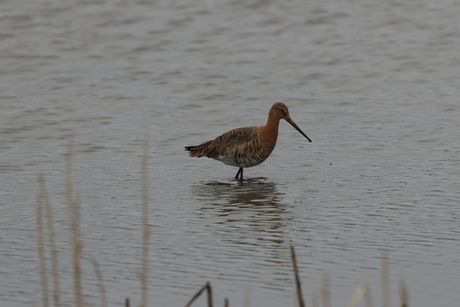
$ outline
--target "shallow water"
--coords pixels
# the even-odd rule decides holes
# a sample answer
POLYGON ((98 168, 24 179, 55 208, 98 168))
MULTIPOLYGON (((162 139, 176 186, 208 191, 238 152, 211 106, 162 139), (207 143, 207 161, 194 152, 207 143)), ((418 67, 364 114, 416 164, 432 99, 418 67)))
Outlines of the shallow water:
POLYGON ((0 234, 0 300, 9 306, 28 306, 41 300, 36 239, 36 217, 37 173, 44 173, 53 208, 59 247, 62 299, 66 306, 73 301, 72 272, 65 198, 65 151, 74 134, 73 176, 76 196, 81 196, 84 293, 88 304, 99 305, 97 282, 89 257, 99 260, 110 306, 121 306, 126 296, 139 305, 140 285, 137 276, 141 261, 141 196, 140 167, 144 135, 150 139, 149 185, 151 238, 149 303, 158 306, 182 306, 207 281, 211 281, 217 306, 228 296, 231 306, 295 306, 294 282, 288 246, 295 245, 306 301, 310 305, 315 281, 326 269, 330 275, 333 306, 344 306, 360 283, 369 282, 376 305, 380 304, 380 249, 389 250, 393 305, 398 301, 397 279, 403 275, 409 287, 411 306, 452 306, 457 305, 460 245, 459 229, 460 119, 459 89, 460 7, 456 1, 362 1, 266 2, 208 1, 194 7, 187 1, 166 1, 159 3, 112 1, 61 2, 51 1, 3 1, 0 13, 0 234), (209 159, 190 159, 182 147, 209 140, 232 128, 264 124, 270 106, 279 100, 286 103, 296 124, 314 141, 309 143, 287 123, 281 122, 277 148, 263 165, 245 170, 245 183, 233 181, 237 169, 209 159))

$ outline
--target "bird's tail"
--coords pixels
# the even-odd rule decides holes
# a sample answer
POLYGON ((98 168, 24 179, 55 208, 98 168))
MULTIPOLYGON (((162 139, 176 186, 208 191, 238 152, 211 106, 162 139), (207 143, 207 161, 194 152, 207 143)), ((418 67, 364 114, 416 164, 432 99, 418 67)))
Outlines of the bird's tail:
POLYGON ((190 152, 189 156, 191 157, 195 157, 199 158, 204 156, 208 156, 209 152, 209 148, 208 147, 211 143, 213 141, 208 141, 196 146, 186 146, 185 149, 186 150, 190 152))

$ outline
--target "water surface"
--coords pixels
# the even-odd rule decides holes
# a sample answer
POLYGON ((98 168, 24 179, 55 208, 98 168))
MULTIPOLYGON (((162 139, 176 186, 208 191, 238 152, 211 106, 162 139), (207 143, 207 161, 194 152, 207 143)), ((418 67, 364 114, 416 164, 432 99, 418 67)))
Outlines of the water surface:
POLYGON ((150 139, 149 185, 151 238, 149 300, 152 306, 182 306, 207 280, 212 283, 217 306, 228 296, 231 305, 254 306, 294 306, 294 284, 289 251, 289 245, 294 244, 308 305, 314 290, 314 277, 329 271, 333 306, 344 306, 360 283, 369 282, 377 306, 380 302, 380 249, 389 250, 393 303, 398 302, 397 279, 403 275, 409 287, 411 306, 452 306, 457 305, 460 245, 459 231, 460 119, 459 89, 460 7, 455 1, 315 1, 265 2, 209 1, 194 5, 187 1, 165 1, 157 3, 114 1, 65 2, 61 1, 3 1, 0 16, 0 234, 0 300, 9 306, 28 306, 41 300, 36 239, 36 217, 37 173, 44 173, 54 212, 59 247, 62 299, 66 307, 73 301, 72 272, 65 198, 65 151, 74 134, 73 175, 76 195, 81 197, 81 233, 83 241, 84 295, 89 304, 99 305, 97 282, 89 257, 99 260, 110 306, 121 306, 126 296, 139 305, 140 285, 137 276, 141 261, 141 199, 140 166, 144 134, 150 139), (238 170, 213 160, 188 158, 182 147, 211 139, 232 128, 265 124, 269 107, 279 100, 287 104, 296 123, 314 142, 309 143, 287 123, 281 122, 278 144, 270 158, 258 167, 245 170, 246 181, 241 185, 232 179, 238 170))

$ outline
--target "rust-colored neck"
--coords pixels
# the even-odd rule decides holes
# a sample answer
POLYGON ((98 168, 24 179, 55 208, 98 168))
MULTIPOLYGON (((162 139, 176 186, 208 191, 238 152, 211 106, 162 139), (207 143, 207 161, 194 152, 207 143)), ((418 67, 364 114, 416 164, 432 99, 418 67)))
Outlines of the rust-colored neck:
POLYGON ((266 126, 273 126, 277 128, 279 124, 280 118, 273 110, 270 110, 266 126))
POLYGON ((279 124, 280 118, 271 110, 268 117, 267 124, 261 128, 264 138, 274 145, 276 142, 278 134, 279 124))

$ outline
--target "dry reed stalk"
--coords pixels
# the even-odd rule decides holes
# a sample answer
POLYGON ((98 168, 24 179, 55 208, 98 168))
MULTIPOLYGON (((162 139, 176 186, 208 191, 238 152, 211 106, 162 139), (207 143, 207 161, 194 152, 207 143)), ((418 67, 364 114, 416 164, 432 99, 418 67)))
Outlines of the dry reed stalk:
POLYGON ((43 217, 43 195, 40 191, 37 196, 36 212, 37 234, 37 250, 39 258, 40 274, 42 289, 42 298, 44 307, 49 307, 48 286, 45 255, 44 248, 44 240, 43 217))
POLYGON ((408 307, 409 305, 408 291, 407 288, 404 278, 401 277, 399 280, 399 287, 401 306, 404 307, 408 307))
POLYGON ((97 260, 93 258, 88 259, 91 261, 94 267, 96 276, 98 280, 99 291, 101 296, 101 306, 103 307, 107 307, 106 292, 106 290, 103 281, 102 273, 101 273, 99 264, 97 260))
POLYGON ((320 297, 319 293, 321 292, 321 282, 322 282, 320 278, 314 276, 314 277, 311 278, 314 290, 313 288, 313 291, 311 297, 311 302, 312 300, 311 306, 314 307, 320 307, 320 297))
POLYGON ((373 301, 371 293, 371 290, 370 285, 367 289, 367 290, 364 295, 364 302, 366 307, 373 307, 374 305, 373 306, 373 301))
POLYGON ((185 306, 188 307, 192 305, 192 304, 201 294, 207 287, 208 283, 206 283, 195 295, 191 298, 185 306))
POLYGON ((141 178, 142 208, 142 223, 143 227, 142 246, 142 266, 140 274, 141 288, 141 307, 147 307, 148 289, 148 269, 149 243, 150 231, 148 222, 149 220, 148 212, 149 214, 148 205, 148 166, 149 154, 148 156, 149 143, 147 137, 145 137, 144 142, 143 149, 143 153, 141 165, 141 178))
POLYGON ((300 279, 299 277, 298 270, 295 253, 294 247, 291 244, 291 253, 293 266, 296 284, 296 288, 298 301, 299 303, 299 307, 305 307, 305 304, 304 304, 302 292, 300 279))
POLYGON ((368 291, 369 287, 367 284, 363 284, 356 289, 355 292, 351 298, 346 306, 349 307, 355 307, 366 294, 368 291))
POLYGON ((208 307, 213 307, 213 301, 212 290, 210 284, 211 283, 207 283, 207 297, 208 307))
POLYGON ((225 298, 224 301, 224 307, 229 307, 229 302, 227 298, 225 298))
POLYGON ((126 298, 125 301, 125 307, 130 307, 130 302, 129 298, 126 298))
POLYGON ((83 298, 81 278, 81 252, 82 244, 80 240, 79 224, 80 208, 80 199, 73 200, 73 186, 71 168, 71 161, 73 153, 73 138, 69 145, 68 151, 65 156, 66 164, 66 194, 68 210, 68 222, 70 226, 70 239, 72 243, 72 249, 74 272, 74 287, 75 303, 76 307, 83 307, 83 298))
POLYGON ((331 306, 330 299, 330 279, 329 274, 327 270, 324 270, 322 276, 321 288, 322 300, 322 306, 325 307, 329 307, 331 306))
POLYGON ((381 253, 381 270, 382 270, 381 274, 382 290, 382 306, 385 307, 390 307, 391 303, 390 282, 389 261, 389 258, 388 251, 386 250, 382 250, 381 253))
POLYGON ((194 301, 200 296, 205 289, 207 290, 207 295, 208 307, 212 307, 213 305, 212 300, 212 290, 209 282, 207 282, 189 301, 186 305, 186 307, 187 307, 191 306, 194 301))
POLYGON ((58 251, 55 236, 56 238, 54 227, 52 208, 49 199, 46 187, 45 179, 43 174, 39 174, 38 177, 39 186, 46 212, 45 217, 46 215, 47 228, 48 234, 48 238, 50 246, 53 282, 53 301, 55 307, 60 307, 60 291, 59 276, 59 272, 58 251))

